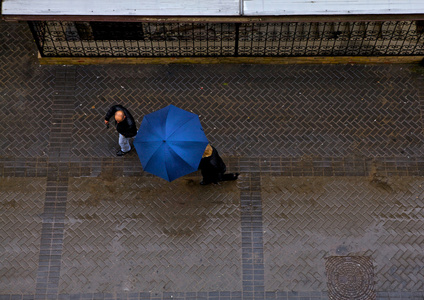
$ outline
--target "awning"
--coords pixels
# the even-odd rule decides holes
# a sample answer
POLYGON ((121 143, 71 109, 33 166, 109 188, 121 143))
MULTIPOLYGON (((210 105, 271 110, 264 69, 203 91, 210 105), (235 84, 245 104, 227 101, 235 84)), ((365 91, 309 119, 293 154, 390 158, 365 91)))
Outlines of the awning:
POLYGON ((278 16, 302 16, 309 15, 313 16, 340 15, 352 16, 357 15, 405 15, 412 14, 424 16, 424 0, 418 0, 307 0, 185 0, 119 0, 72 0, 3 0, 2 13, 4 18, 22 16, 22 20, 32 16, 36 19, 43 17, 76 16, 91 16, 124 17, 156 17, 160 16, 167 17, 199 17, 203 16, 212 17, 230 17, 235 16, 239 17, 278 16))

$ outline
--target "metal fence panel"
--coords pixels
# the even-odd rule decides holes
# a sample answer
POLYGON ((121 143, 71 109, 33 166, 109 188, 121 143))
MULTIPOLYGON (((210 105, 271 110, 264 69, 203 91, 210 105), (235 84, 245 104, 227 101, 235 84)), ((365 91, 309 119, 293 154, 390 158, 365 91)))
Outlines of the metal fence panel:
POLYGON ((256 57, 325 56, 367 56, 402 55, 424 55, 424 21, 346 22, 295 22, 273 23, 153 23, 121 22, 101 22, 35 21, 29 23, 42 56, 65 57, 226 57, 242 56, 256 57))

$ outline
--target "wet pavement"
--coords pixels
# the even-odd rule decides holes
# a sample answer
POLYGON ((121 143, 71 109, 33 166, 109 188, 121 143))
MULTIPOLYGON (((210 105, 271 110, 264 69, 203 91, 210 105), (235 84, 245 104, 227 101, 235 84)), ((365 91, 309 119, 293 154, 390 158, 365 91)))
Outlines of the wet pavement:
POLYGON ((66 300, 129 299, 424 299, 424 132, 424 68, 417 65, 154 65, 39 66, 30 31, 25 24, 0 23, 0 237, 0 300, 61 299, 66 300), (239 180, 214 186, 200 186, 200 173, 196 172, 170 183, 143 172, 135 151, 123 157, 116 157, 117 133, 104 127, 103 117, 109 107, 117 102, 129 108, 139 124, 144 115, 170 104, 197 113, 211 143, 220 151, 230 172, 241 172, 239 180))

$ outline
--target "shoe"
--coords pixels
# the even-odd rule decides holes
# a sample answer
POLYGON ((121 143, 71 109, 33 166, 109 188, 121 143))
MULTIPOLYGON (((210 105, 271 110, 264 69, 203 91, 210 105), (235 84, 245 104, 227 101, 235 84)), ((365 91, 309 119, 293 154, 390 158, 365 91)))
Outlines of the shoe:
POLYGON ((132 150, 130 150, 126 152, 121 151, 123 150, 118 150, 116 153, 117 156, 122 156, 131 151, 132 150))

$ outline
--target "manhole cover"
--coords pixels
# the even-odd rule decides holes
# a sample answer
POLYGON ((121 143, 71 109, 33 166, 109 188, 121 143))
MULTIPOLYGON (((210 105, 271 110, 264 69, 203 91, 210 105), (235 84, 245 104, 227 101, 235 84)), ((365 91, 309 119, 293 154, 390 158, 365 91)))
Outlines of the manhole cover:
POLYGON ((327 258, 326 265, 326 269, 328 280, 329 298, 337 300, 373 300, 377 298, 374 290, 374 282, 373 265, 369 257, 357 256, 338 256, 327 258))

